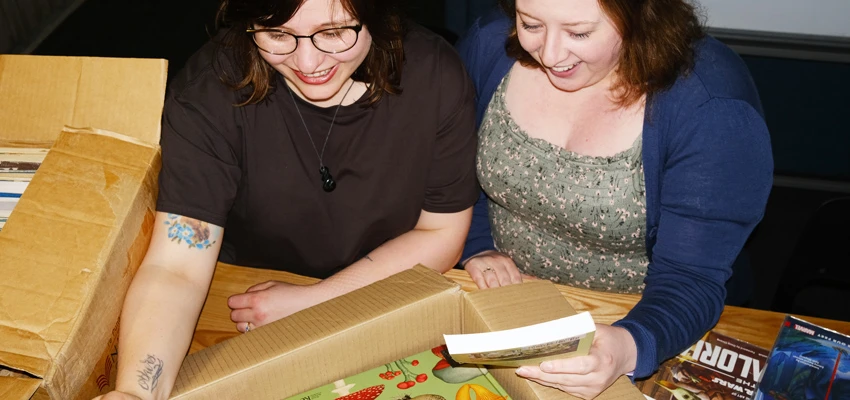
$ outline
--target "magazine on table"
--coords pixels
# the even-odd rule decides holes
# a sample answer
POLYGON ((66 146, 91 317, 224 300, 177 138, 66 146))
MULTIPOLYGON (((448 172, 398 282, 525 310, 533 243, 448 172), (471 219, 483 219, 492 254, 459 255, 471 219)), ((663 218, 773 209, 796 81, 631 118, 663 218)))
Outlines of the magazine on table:
POLYGON ((816 399, 832 400, 850 399, 850 336, 831 330, 801 319, 787 315, 771 350, 767 365, 754 397, 755 400, 816 399))
POLYGON ((751 399, 759 379, 763 371, 769 351, 763 348, 738 339, 710 331, 692 346, 675 357, 661 364, 655 377, 642 381, 635 384, 647 398, 658 400, 690 399, 695 400, 746 400, 751 399))

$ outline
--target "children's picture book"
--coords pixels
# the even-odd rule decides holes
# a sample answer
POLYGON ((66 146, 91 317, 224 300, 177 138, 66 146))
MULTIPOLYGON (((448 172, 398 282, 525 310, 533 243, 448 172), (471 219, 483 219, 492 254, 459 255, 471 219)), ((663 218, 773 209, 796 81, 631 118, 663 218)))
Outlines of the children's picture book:
POLYGON ((591 347, 596 327, 590 313, 584 312, 569 317, 514 329, 482 333, 451 335, 443 335, 451 358, 460 365, 465 363, 513 367, 528 365, 537 365, 546 360, 568 358, 581 355, 587 355, 591 347))
POLYGON ((786 316, 771 351, 764 374, 758 387, 754 399, 759 400, 821 399, 828 400, 850 399, 850 336, 814 324, 791 316, 786 316))
POLYGON ((658 400, 726 400, 751 399, 764 368, 769 351, 760 347, 710 330, 697 342, 679 355, 662 363, 655 377, 635 384, 647 398, 658 400))
POLYGON ((453 366, 445 359, 446 347, 442 345, 395 361, 303 393, 287 398, 286 400, 464 400, 507 400, 511 399, 491 374, 483 367, 476 365, 453 366))

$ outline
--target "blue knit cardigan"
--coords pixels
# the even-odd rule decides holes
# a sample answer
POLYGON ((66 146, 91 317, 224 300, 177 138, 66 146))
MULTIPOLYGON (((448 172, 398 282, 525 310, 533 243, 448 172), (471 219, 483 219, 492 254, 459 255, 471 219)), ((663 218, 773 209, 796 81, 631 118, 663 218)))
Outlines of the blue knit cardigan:
MULTIPOLYGON (((637 365, 633 375, 637 378, 651 376, 660 363, 686 349, 716 324, 723 309, 726 292, 724 284, 732 272, 731 266, 752 230, 761 219, 772 183, 773 166, 769 135, 756 88, 743 61, 725 45, 709 36, 695 44, 695 66, 689 73, 679 77, 672 87, 648 99, 642 135, 646 196, 646 248, 650 260, 642 298, 626 317, 612 324, 629 330, 637 345, 637 365)), ((506 55, 504 44, 511 22, 502 12, 496 11, 477 20, 458 44, 458 49, 475 84, 477 97, 477 120, 479 124, 497 86, 516 61, 506 55)), ((463 259, 495 247, 489 226, 486 198, 483 194, 476 207, 463 259)))

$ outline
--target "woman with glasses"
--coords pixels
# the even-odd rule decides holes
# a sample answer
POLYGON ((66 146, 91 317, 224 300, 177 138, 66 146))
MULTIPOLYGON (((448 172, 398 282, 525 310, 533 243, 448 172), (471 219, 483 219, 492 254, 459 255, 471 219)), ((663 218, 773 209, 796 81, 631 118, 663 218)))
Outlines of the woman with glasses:
POLYGON ((313 286, 298 286, 277 282, 260 283, 227 301, 237 330, 245 332, 421 263, 443 273, 458 262, 478 192, 475 170, 474 90, 454 49, 440 37, 402 20, 389 0, 231 0, 222 2, 218 19, 226 27, 191 59, 170 83, 163 115, 162 166, 156 221, 150 246, 127 295, 121 319, 118 388, 106 398, 167 398, 189 344, 217 262, 281 270, 324 279, 313 286))
POLYGON ((642 294, 642 298, 625 318, 611 325, 598 325, 590 355, 518 369, 519 375, 583 398, 593 398, 624 373, 647 378, 662 361, 689 347, 717 322, 724 305, 724 282, 731 276, 731 265, 763 213, 773 177, 769 138, 757 91, 742 60, 724 45, 703 33, 691 4, 683 0, 503 0, 503 9, 477 21, 458 47, 476 86, 479 128, 478 175, 486 196, 477 206, 464 256, 464 266, 480 288, 494 287, 519 282, 523 274, 602 292, 642 294))

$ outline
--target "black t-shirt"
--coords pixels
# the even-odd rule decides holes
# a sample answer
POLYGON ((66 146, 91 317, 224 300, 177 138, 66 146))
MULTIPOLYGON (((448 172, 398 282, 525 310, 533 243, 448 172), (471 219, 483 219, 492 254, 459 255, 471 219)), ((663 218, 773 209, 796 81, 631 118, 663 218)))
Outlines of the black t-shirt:
MULTIPOLYGON (((340 107, 322 161, 330 168, 338 187, 330 193, 323 191, 319 171, 319 161, 280 74, 275 74, 272 93, 259 104, 237 107, 246 93, 233 91, 219 79, 224 74, 236 77, 226 51, 215 51, 215 44, 209 43, 191 58, 169 87, 164 110, 161 141, 163 158, 157 211, 182 215, 226 227, 219 259, 226 263, 283 270, 322 279, 353 263, 383 243, 413 229, 422 210, 438 213, 460 212, 475 203, 478 192, 474 161, 477 140, 474 124, 474 90, 454 49, 438 36, 414 26, 404 39, 405 63, 402 70, 401 95, 385 94, 377 104, 367 107, 366 94, 352 105, 340 107)), ((320 152, 336 107, 320 108, 294 96, 320 152)))

